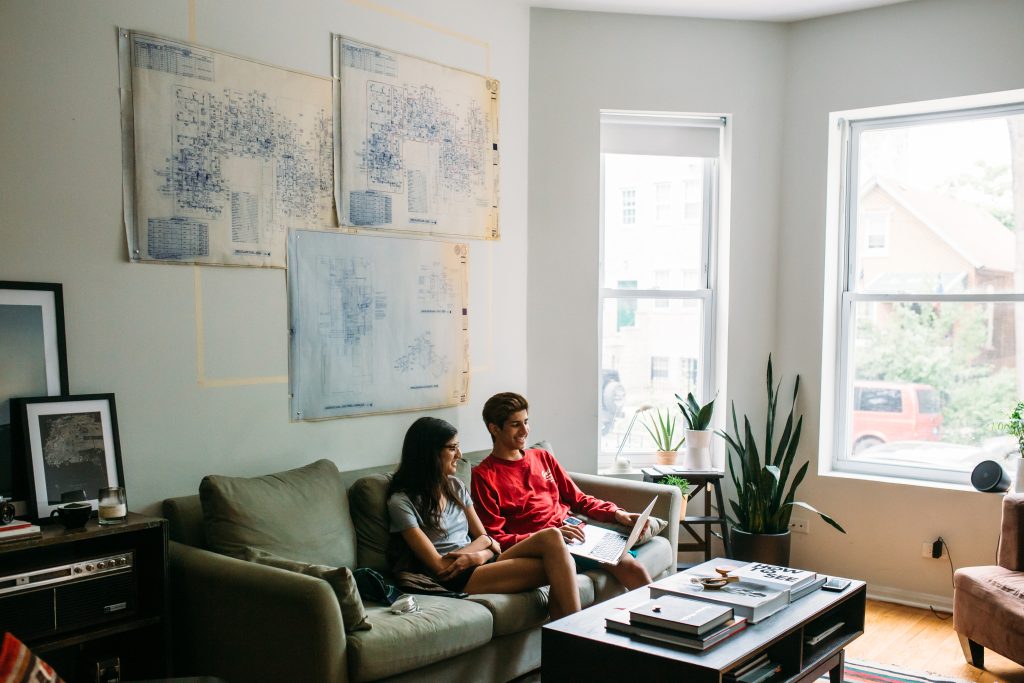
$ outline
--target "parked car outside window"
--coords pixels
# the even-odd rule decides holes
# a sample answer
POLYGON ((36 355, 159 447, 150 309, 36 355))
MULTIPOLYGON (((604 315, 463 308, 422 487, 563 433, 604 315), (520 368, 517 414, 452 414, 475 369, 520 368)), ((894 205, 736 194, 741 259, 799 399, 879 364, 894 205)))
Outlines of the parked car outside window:
POLYGON ((881 444, 896 441, 936 441, 940 439, 942 421, 940 393, 933 386, 924 384, 860 380, 855 382, 852 420, 853 453, 857 454, 881 444))

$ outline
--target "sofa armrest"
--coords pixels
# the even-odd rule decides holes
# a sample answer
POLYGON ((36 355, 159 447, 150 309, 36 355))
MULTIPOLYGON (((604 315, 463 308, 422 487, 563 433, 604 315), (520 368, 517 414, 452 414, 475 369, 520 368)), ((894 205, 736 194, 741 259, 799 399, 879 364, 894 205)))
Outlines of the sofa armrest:
POLYGON ((321 579, 236 559, 172 541, 169 545, 170 574, 176 675, 213 675, 232 681, 278 680, 343 682, 347 680, 346 638, 340 608, 331 587, 321 579))
POLYGON ((1002 501, 1001 532, 998 550, 998 565, 1012 571, 1024 571, 1024 494, 1007 494, 1002 501))
POLYGON ((607 500, 630 512, 641 512, 655 495, 658 499, 651 514, 669 522, 660 535, 668 539, 671 548, 678 548, 679 526, 678 522, 682 505, 682 494, 678 487, 639 481, 622 479, 601 475, 569 473, 573 480, 584 493, 600 499, 607 500))

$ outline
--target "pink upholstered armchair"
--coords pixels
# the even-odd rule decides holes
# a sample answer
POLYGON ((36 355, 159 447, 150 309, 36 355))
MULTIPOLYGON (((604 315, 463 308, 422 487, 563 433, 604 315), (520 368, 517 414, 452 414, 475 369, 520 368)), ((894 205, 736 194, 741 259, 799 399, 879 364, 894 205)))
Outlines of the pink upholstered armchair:
POLYGON ((998 550, 997 566, 968 567, 957 570, 954 576, 954 599, 953 626, 959 637, 967 661, 977 667, 984 668, 984 648, 988 648, 1013 661, 1024 665, 1024 494, 1008 494, 1003 499, 1001 533, 998 550))

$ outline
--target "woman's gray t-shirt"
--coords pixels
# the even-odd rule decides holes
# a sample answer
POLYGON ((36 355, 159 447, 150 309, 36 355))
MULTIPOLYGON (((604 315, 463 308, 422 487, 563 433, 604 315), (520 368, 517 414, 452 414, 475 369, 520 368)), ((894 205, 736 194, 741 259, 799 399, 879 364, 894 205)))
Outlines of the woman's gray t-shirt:
MULTIPOLYGON (((471 541, 467 517, 463 509, 454 501, 449 499, 441 517, 441 530, 428 530, 420 514, 406 493, 398 492, 389 497, 387 504, 390 518, 390 532, 397 533, 415 527, 422 529, 441 556, 468 545, 471 541)), ((472 506, 472 499, 465 485, 457 477, 450 477, 464 508, 472 506)))

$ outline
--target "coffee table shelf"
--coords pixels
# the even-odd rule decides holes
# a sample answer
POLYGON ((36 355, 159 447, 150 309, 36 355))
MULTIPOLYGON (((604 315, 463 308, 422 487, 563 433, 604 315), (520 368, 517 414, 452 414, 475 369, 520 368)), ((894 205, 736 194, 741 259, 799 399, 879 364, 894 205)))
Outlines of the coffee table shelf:
POLYGON ((542 632, 542 678, 546 680, 608 680, 620 676, 630 680, 651 676, 682 677, 689 683, 728 683, 728 674, 764 653, 781 668, 769 683, 799 683, 812 680, 828 672, 833 683, 841 683, 844 660, 844 648, 864 632, 866 585, 860 581, 854 581, 841 594, 817 590, 791 604, 779 612, 702 652, 649 642, 605 629, 605 617, 617 610, 630 608, 650 598, 649 590, 645 587, 611 599, 544 626, 542 632), (840 622, 842 626, 812 646, 804 641, 840 622))

